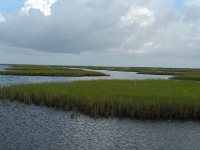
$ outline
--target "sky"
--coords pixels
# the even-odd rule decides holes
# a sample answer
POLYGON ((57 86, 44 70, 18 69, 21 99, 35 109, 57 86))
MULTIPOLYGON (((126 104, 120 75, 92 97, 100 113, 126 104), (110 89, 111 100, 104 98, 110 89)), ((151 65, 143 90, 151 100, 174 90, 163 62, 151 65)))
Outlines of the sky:
POLYGON ((121 1, 117 0, 27 0, 0 0, 0 64, 43 64, 66 65, 122 66, 166 67, 200 68, 200 0, 125 0, 121 1))

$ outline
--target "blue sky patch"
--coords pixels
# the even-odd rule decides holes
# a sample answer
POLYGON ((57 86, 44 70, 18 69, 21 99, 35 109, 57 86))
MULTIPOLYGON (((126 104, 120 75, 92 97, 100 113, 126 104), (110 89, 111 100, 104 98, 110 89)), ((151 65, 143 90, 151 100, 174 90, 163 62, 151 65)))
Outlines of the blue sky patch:
POLYGON ((23 5, 25 1, 26 0, 0 0, 0 13, 5 14, 11 13, 15 13, 18 12, 23 5))
POLYGON ((174 0, 174 9, 177 11, 181 12, 185 12, 186 9, 185 0, 174 0))

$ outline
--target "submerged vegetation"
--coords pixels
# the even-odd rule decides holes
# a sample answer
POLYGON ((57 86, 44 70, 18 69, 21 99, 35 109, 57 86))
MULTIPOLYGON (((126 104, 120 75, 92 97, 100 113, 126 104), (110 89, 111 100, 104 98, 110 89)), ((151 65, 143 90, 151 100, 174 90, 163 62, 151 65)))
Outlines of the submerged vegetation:
POLYGON ((140 81, 118 80, 100 80, 96 81, 80 81, 68 83, 49 83, 35 84, 17 85, 6 87, 0 89, 0 99, 6 99, 14 101, 17 101, 29 104, 43 105, 60 109, 78 112, 98 117, 99 116, 108 117, 112 116, 119 117, 124 117, 140 119, 200 119, 200 84, 197 82, 170 80, 148 80, 140 81))
MULTIPOLYGON (((184 80, 187 80, 200 81, 200 69, 196 69, 182 68, 161 68, 143 67, 103 67, 87 66, 86 68, 96 70, 106 70, 117 71, 121 71, 136 72, 140 74, 144 74, 161 75, 172 75, 175 76, 170 79, 184 80)), ((80 66, 77 68, 81 68, 80 66)), ((84 68, 86 67, 82 67, 84 68)))
POLYGON ((15 75, 32 76, 69 76, 77 77, 84 76, 105 76, 105 74, 93 71, 89 71, 78 69, 73 69, 65 67, 53 66, 44 66, 26 65, 14 65, 8 68, 4 71, 0 71, 0 75, 15 75))

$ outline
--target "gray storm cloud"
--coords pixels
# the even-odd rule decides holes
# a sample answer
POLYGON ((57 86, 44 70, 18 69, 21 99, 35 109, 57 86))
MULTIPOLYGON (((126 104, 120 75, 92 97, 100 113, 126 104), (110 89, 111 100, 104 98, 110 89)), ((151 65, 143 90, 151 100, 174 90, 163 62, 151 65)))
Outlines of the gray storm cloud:
POLYGON ((32 49, 37 51, 63 53, 79 53, 87 51, 118 51, 128 53, 137 53, 144 54, 153 53, 174 54, 185 53, 185 55, 192 54, 196 55, 199 54, 200 44, 200 6, 194 4, 186 5, 187 9, 185 13, 179 13, 173 10, 167 11, 157 11, 154 6, 158 3, 153 0, 138 0, 134 1, 130 0, 125 1, 111 0, 59 0, 51 6, 51 14, 50 10, 42 12, 37 9, 28 9, 24 8, 29 15, 23 14, 0 16, 0 18, 6 18, 2 21, 0 21, 0 44, 4 45, 8 45, 11 47, 32 49))

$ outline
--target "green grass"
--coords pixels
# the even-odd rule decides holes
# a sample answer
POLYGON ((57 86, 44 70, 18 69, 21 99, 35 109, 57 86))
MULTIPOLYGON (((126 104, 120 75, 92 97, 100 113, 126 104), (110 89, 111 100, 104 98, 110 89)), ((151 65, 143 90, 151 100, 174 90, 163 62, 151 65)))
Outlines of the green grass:
MULTIPOLYGON (((182 68, 161 68, 143 67, 103 67, 87 66, 86 68, 90 69, 99 70, 106 70, 117 71, 121 71, 136 72, 140 74, 144 74, 161 75, 172 75, 175 76, 170 79, 182 80, 185 80, 200 81, 200 69, 196 69, 182 68)), ((80 66, 79 67, 80 69, 80 66)))
POLYGON ((142 119, 179 119, 200 120, 200 83, 191 81, 163 80, 148 80, 140 81, 118 80, 100 80, 98 81, 80 81, 68 83, 48 83, 36 84, 16 85, 0 89, 0 99, 8 99, 12 101, 17 101, 28 104, 43 105, 69 111, 75 111, 97 117, 111 117, 109 116, 142 119))
POLYGON ((12 68, 9 68, 4 71, 0 71, 0 75, 15 75, 32 76, 67 76, 67 77, 71 76, 75 77, 88 76, 105 76, 105 74, 93 71, 87 71, 79 69, 73 69, 56 66, 43 66, 25 65, 14 65, 16 66, 12 66, 12 68))
POLYGON ((187 80, 200 81, 200 69, 179 68, 165 68, 145 67, 108 67, 88 66, 65 66, 67 68, 63 68, 64 66, 54 66, 24 65, 10 65, 14 67, 4 71, 0 71, 0 75, 15 75, 36 76, 74 76, 78 77, 83 76, 105 76, 105 74, 97 72, 91 71, 85 71, 80 69, 80 68, 84 69, 85 68, 95 70, 102 70, 119 71, 136 72, 140 74, 164 75, 171 75, 175 76, 170 79, 183 80, 187 80), (77 68, 75 69, 69 69, 71 68, 77 68))

